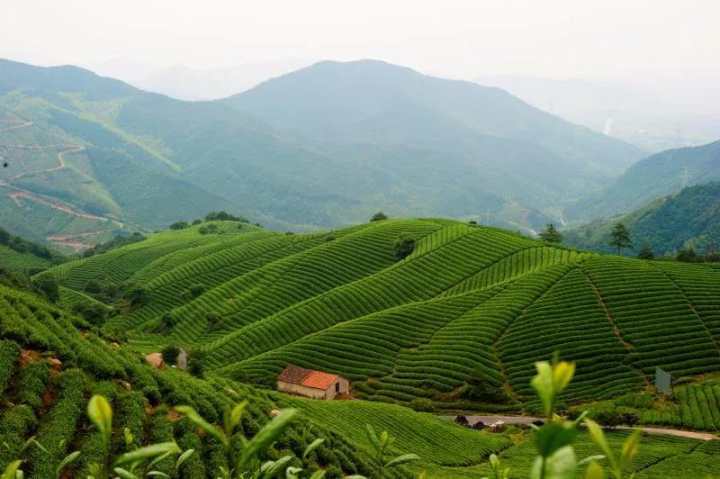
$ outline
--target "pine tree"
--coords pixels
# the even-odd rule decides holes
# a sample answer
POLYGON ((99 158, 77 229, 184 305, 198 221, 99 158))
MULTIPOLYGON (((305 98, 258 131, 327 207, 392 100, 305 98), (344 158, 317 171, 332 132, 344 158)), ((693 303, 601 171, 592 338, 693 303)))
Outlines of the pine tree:
POLYGON ((555 228, 554 224, 550 223, 551 224, 547 224, 546 229, 539 234, 540 238, 544 241, 550 243, 562 243, 563 237, 561 233, 555 228))
POLYGON ((610 246, 617 248, 618 254, 621 254, 623 249, 626 248, 632 247, 632 243, 629 232, 623 223, 616 223, 612 231, 611 235, 611 239, 609 243, 610 246))

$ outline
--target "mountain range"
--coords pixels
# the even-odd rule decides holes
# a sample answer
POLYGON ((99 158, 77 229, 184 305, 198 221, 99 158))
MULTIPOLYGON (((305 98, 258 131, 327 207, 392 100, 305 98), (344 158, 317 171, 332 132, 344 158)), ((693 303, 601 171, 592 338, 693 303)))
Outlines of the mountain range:
POLYGON ((219 209, 238 212, 270 227, 286 229, 326 228, 361 221, 380 209, 391 215, 418 216, 444 215, 478 220, 529 231, 556 217, 563 206, 604 185, 643 155, 639 149, 536 109, 500 89, 430 77, 407 68, 370 60, 344 63, 323 62, 264 83, 239 95, 212 102, 186 102, 141 90, 72 66, 43 68, 9 61, 0 61, 0 155, 8 166, 0 171, 0 223, 14 234, 79 250, 123 230, 153 229, 219 209))

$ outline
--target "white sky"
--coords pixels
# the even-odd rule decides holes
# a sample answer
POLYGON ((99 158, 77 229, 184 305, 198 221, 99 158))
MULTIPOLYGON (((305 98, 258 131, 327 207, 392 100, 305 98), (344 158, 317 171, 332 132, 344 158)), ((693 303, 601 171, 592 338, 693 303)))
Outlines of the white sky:
POLYGON ((95 65, 118 57, 160 68, 180 64, 197 68, 212 68, 291 59, 338 59, 377 58, 448 76, 472 78, 482 75, 528 75, 560 78, 577 77, 595 78, 630 77, 637 73, 720 72, 720 0, 435 0, 257 0, 0 0, 0 57, 38 64, 66 64, 95 65))

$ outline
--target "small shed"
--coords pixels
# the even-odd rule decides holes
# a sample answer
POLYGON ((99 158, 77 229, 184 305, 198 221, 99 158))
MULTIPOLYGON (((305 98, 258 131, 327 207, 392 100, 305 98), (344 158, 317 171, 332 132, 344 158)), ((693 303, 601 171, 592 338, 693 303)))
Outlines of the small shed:
POLYGON ((286 367, 278 377, 277 384, 277 389, 280 391, 316 399, 332 400, 339 395, 346 395, 350 393, 350 382, 341 376, 324 372, 302 368, 291 364, 286 367))

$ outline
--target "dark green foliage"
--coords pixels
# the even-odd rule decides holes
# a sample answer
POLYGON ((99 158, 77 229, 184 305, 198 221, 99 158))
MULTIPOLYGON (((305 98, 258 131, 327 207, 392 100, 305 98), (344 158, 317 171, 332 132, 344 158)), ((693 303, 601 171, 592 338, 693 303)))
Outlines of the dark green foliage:
POLYGON ((393 246, 394 250, 394 254, 396 259, 401 260, 407 257, 415 250, 416 240, 410 236, 403 234, 398 237, 393 246))
POLYGON ((137 307, 141 306, 145 304, 149 301, 149 296, 147 290, 141 287, 134 287, 128 291, 126 296, 132 307, 137 307))
POLYGON ((132 443, 128 445, 125 441, 125 437, 118 435, 118 439, 117 450, 132 450, 146 443, 144 440, 145 420, 145 399, 142 393, 137 391, 129 392, 126 391, 119 394, 117 400, 117 422, 121 427, 123 431, 126 427, 131 434, 133 439, 132 443))
POLYGON ((542 240, 548 243, 562 243, 563 237, 561 233, 555 228, 554 224, 550 223, 546 227, 539 235, 542 240))
POLYGON ((49 365, 44 361, 39 362, 34 362, 29 364, 20 371, 17 386, 17 399, 20 403, 29 405, 34 409, 39 408, 42 404, 42 397, 49 379, 49 365))
POLYGON ((205 226, 201 226, 198 230, 199 233, 203 235, 210 234, 214 234, 218 233, 219 229, 217 225, 215 224, 210 224, 205 226))
POLYGON ((373 222, 380 221, 388 219, 388 216, 383 213, 381 211, 376 213, 371 217, 370 221, 373 222))
POLYGON ((172 230, 178 230, 185 229, 189 226, 187 222, 185 221, 179 221, 174 223, 173 223, 168 227, 172 230))
POLYGON ((611 233, 611 237, 609 245, 617 249, 617 253, 621 254, 623 249, 632 247, 632 243, 629 232, 623 223, 616 223, 611 233))
POLYGON ((488 380, 486 373, 480 368, 473 372, 471 376, 467 381, 467 385, 462 392, 462 396, 466 399, 483 403, 498 404, 507 403, 509 398, 497 383, 488 380))
POLYGON ((243 217, 235 216, 224 211, 219 211, 215 212, 211 212, 205 216, 205 221, 235 221, 244 223, 248 223, 247 219, 243 217))
POLYGON ((53 277, 44 275, 39 278, 32 281, 35 289, 45 296, 49 301, 53 302, 57 302, 60 298, 59 287, 57 280, 53 277))
POLYGON ((201 440, 195 432, 193 425, 187 419, 183 419, 176 424, 176 434, 178 445, 184 450, 192 448, 195 452, 182 467, 180 475, 181 479, 206 479, 206 474, 205 465, 203 461, 203 444, 201 440))
POLYGON ((145 236, 138 232, 134 232, 131 234, 127 234, 121 230, 112 238, 112 239, 106 242, 97 244, 83 252, 83 257, 90 257, 94 255, 99 254, 127 245, 139 242, 145 240, 145 236))
POLYGON ((171 313, 169 312, 162 315, 161 322, 162 326, 165 331, 170 331, 179 321, 177 317, 171 313))
POLYGON ((0 397, 8 385, 14 373, 20 352, 20 349, 16 342, 10 341, 0 340, 0 397))
POLYGON ((169 345, 162 349, 162 355, 163 359, 167 365, 172 365, 176 364, 177 360, 180 350, 176 345, 169 345))
POLYGON ((638 254, 638 259, 651 260, 655 258, 655 256, 653 250, 649 243, 645 243, 641 249, 638 254))
POLYGON ((679 250, 676 256, 676 261, 687 262, 698 262, 702 261, 702 258, 698 256, 694 249, 692 247, 688 248, 679 250))
POLYGON ((5 245, 19 253, 29 253, 37 257, 58 262, 63 258, 60 255, 51 251, 46 247, 24 239, 18 236, 11 235, 4 229, 0 227, 0 245, 5 245))
POLYGON ((188 372, 193 375, 199 377, 203 377, 205 371, 206 365, 205 354, 199 351, 194 351, 189 354, 188 361, 188 372))
POLYGON ((205 290, 205 286, 202 284, 194 284, 189 288, 189 292, 191 296, 191 297, 195 298, 201 295, 205 290))
POLYGON ((59 393, 56 401, 49 413, 48 417, 44 419, 38 431, 37 439, 45 448, 47 452, 37 448, 30 449, 29 461, 32 466, 31 477, 46 478, 55 477, 55 470, 58 464, 67 453, 71 442, 76 430, 77 422, 85 410, 84 381, 82 374, 79 370, 69 370, 62 373, 58 382, 59 393))
POLYGON ((26 440, 27 435, 36 427, 37 421, 34 413, 31 407, 24 405, 18 405, 5 409, 0 417, 0 470, 3 470, 9 462, 18 458, 20 450, 26 440))
POLYGON ((108 307, 100 303, 91 303, 78 303, 73 308, 73 312, 80 316, 93 326, 102 326, 107 319, 110 311, 108 307))

